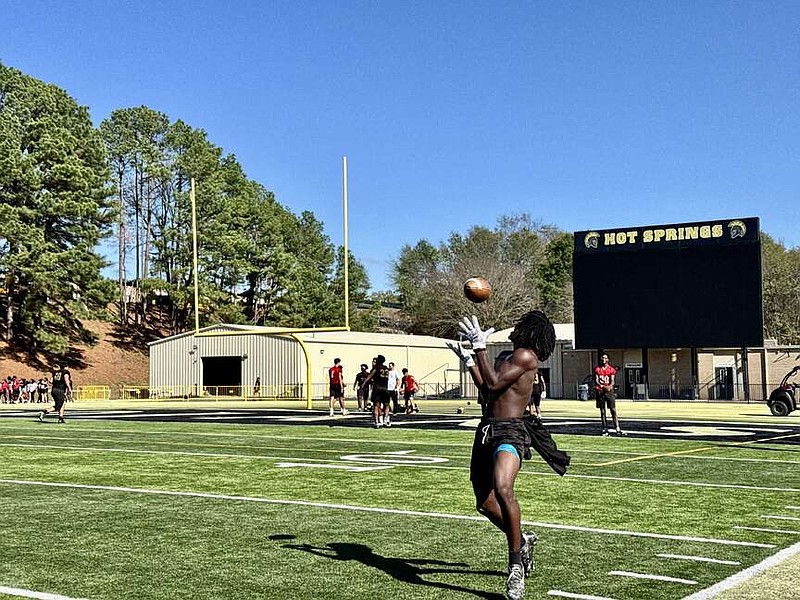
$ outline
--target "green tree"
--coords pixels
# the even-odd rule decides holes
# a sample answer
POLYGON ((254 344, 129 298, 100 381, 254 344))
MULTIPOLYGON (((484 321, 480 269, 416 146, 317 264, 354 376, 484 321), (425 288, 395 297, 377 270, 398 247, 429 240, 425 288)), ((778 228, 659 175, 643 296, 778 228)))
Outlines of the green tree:
POLYGON ((144 106, 114 110, 110 117, 101 123, 100 130, 106 146, 116 188, 118 217, 117 226, 118 257, 119 313, 121 323, 128 323, 128 306, 133 305, 137 324, 142 321, 147 303, 142 301, 143 295, 142 284, 148 275, 155 215, 159 209, 155 205, 163 202, 164 183, 168 177, 165 161, 165 138, 170 122, 166 115, 144 106), (131 253, 134 273, 132 285, 128 283, 127 268, 131 253))
MULTIPOLYGON (((569 289, 569 267, 563 264, 564 234, 551 227, 536 223, 527 215, 500 217, 497 228, 473 227, 465 236, 454 232, 446 242, 437 247, 425 240, 403 248, 393 270, 393 280, 399 291, 414 333, 455 337, 458 333, 457 322, 460 317, 469 314, 477 314, 487 326, 508 327, 523 313, 536 307, 569 306, 565 299, 569 289), (483 304, 471 304, 462 294, 463 281, 474 275, 484 276, 493 284, 491 300, 483 304)), ((568 309, 563 307, 560 314, 566 313, 568 309)))
POLYGON ((31 353, 43 351, 59 354, 66 353, 71 342, 92 340, 92 336, 82 323, 84 319, 103 315, 113 292, 100 273, 105 263, 95 250, 100 240, 107 235, 114 220, 113 205, 109 198, 107 161, 102 140, 93 127, 86 108, 80 106, 61 89, 25 75, 15 69, 0 64, 0 276, 4 282, 2 303, 3 335, 8 342, 25 345, 31 353))
POLYGON ((544 250, 544 260, 538 267, 536 274, 537 285, 541 295, 541 309, 550 317, 553 322, 568 323, 573 321, 573 313, 572 259, 574 246, 572 234, 559 232, 551 237, 544 250))
POLYGON ((784 344, 800 344, 800 248, 788 249, 762 232, 763 309, 765 337, 775 339, 784 344))
MULTIPOLYGON (((295 215, 277 201, 270 191, 247 177, 237 159, 211 143, 205 132, 178 120, 170 125, 168 116, 143 106, 115 111, 101 126, 123 215, 118 225, 120 252, 120 293, 122 322, 128 322, 123 312, 132 297, 135 301, 137 320, 146 316, 145 308, 156 301, 168 311, 171 332, 176 333, 194 326, 194 232, 198 240, 197 266, 200 325, 223 322, 300 327, 342 325, 343 320, 341 256, 336 260, 337 251, 326 234, 322 225, 310 211, 295 215), (196 181, 197 227, 193 232, 190 181, 196 181), (133 285, 124 274, 127 262, 135 266, 133 285), (131 248, 136 261, 123 258, 131 248)), ((351 256, 350 285, 355 302, 363 299, 369 286, 364 268, 351 256)))

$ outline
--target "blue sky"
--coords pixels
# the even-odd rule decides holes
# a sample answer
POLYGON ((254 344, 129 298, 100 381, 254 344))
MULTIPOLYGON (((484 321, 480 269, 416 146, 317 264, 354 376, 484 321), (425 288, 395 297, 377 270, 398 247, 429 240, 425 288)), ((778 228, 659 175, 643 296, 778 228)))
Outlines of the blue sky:
POLYGON ((313 210, 334 242, 342 244, 342 155, 349 158, 349 248, 367 268, 375 290, 389 289, 391 264, 403 246, 425 238, 436 243, 476 225, 494 226, 501 215, 524 213, 568 231, 759 216, 762 230, 790 247, 800 246, 800 2, 740 1, 465 2, 435 1, 210 2, 0 0, 0 62, 67 90, 99 123, 117 108, 145 105, 206 130, 212 142, 238 157, 248 176, 269 188, 291 211, 313 210))

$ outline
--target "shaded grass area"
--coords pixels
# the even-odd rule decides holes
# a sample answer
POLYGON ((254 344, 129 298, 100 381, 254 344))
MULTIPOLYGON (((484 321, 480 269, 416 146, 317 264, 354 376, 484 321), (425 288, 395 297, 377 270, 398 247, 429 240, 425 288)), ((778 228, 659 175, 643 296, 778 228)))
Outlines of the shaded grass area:
MULTIPOLYGON (((121 487, 125 490, 63 488, 0 483, 4 533, 0 538, 0 585, 57 593, 76 598, 378 598, 502 598, 506 562, 504 537, 485 521, 476 520, 468 478, 468 458, 472 431, 415 431, 186 423, 70 422, 66 428, 11 418, 0 420, 0 479, 121 487), (132 489, 238 496, 206 498, 139 493, 132 489), (373 471, 352 472, 329 466, 391 466, 373 471), (339 506, 283 505, 257 501, 265 499, 339 506), (317 466, 280 468, 282 460, 317 466), (404 514, 379 510, 412 511, 428 514, 404 514)), ((800 472, 791 463, 798 458, 792 447, 771 449, 720 443, 697 455, 661 456, 709 444, 691 441, 558 436, 558 443, 575 455, 569 477, 557 478, 539 459, 526 463, 516 485, 525 521, 540 522, 537 571, 528 582, 527 598, 545 597, 550 589, 615 598, 677 599, 711 585, 799 540, 800 536, 733 529, 737 526, 800 530, 797 524, 768 522, 760 515, 786 512, 786 505, 799 504, 800 472), (615 569, 692 580, 697 584, 658 582, 608 575, 615 569), (632 533, 698 537, 772 545, 776 548, 637 536, 632 533), (737 565, 659 558, 658 554, 694 555, 742 563, 737 565), (628 456, 648 459, 605 464, 628 456), (587 527, 613 531, 583 531, 587 527)))

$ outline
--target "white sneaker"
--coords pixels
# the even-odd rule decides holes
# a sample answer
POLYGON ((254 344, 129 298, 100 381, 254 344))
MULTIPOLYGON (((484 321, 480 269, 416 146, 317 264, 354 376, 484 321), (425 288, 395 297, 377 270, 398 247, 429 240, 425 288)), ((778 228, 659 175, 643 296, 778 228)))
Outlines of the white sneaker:
POLYGON ((509 600, 521 600, 524 595, 525 586, 524 571, 522 565, 513 564, 509 570, 506 586, 506 592, 509 600))
POLYGON ((346 416, 349 415, 349 411, 346 409, 342 409, 342 416, 346 416))
POLYGON ((329 411, 329 416, 332 417, 334 416, 334 410, 332 407, 329 411))
POLYGON ((388 420, 385 422, 385 426, 387 427, 391 427, 391 422, 392 421, 388 420))

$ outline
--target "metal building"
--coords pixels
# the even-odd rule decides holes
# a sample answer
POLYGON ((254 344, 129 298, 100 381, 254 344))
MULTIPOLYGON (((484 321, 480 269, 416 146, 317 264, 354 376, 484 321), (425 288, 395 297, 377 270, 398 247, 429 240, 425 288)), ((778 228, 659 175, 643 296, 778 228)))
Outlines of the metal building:
MULTIPOLYGON (((474 397, 478 394, 469 375, 459 360, 444 343, 448 340, 439 337, 340 331, 309 331, 289 333, 279 328, 264 328, 262 333, 253 333, 251 327, 220 324, 150 342, 150 396, 168 398, 211 396, 253 397, 299 399, 326 398, 328 393, 328 370, 339 357, 343 365, 347 396, 352 394, 352 385, 361 363, 371 366, 372 358, 380 354, 399 369, 408 368, 420 385, 422 395, 428 398, 457 397, 474 397)), ((562 351, 572 346, 567 332, 560 332, 556 325, 559 341, 553 356, 541 365, 551 396, 560 397, 563 378, 562 351)), ((508 338, 509 329, 491 335, 487 349, 491 360, 503 350, 512 348, 508 338)))
POLYGON ((328 371, 336 357, 341 359, 349 392, 361 364, 371 365, 372 358, 379 354, 395 364, 397 369, 408 368, 422 386, 426 394, 435 395, 463 390, 465 374, 457 357, 446 347, 444 339, 438 337, 341 331, 289 333, 279 328, 264 328, 264 333, 252 333, 252 328, 221 324, 165 338, 150 343, 150 397, 174 397, 223 396, 289 398, 326 398, 328 391, 328 371))

